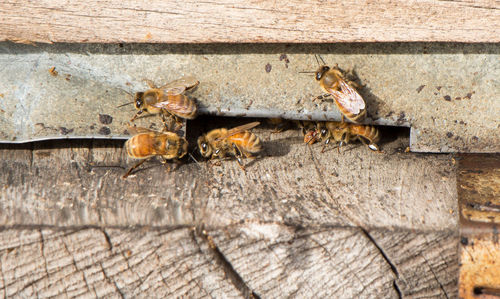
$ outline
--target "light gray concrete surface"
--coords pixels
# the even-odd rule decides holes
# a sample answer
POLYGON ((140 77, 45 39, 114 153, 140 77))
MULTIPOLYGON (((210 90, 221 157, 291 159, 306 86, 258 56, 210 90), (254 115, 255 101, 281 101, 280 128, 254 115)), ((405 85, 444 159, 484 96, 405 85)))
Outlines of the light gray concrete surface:
MULTIPOLYGON (((232 116, 281 117, 292 119, 338 120, 340 115, 334 103, 311 100, 322 93, 312 75, 299 72, 315 70, 318 66, 314 54, 320 54, 328 65, 338 64, 342 69, 353 70, 362 86, 360 92, 368 105, 368 117, 364 122, 372 124, 411 127, 410 150, 428 152, 500 152, 500 81, 500 46, 496 44, 430 44, 424 43, 294 45, 255 44, 251 45, 212 44, 208 45, 78 45, 61 44, 32 46, 0 42, 0 142, 24 142, 34 140, 57 138, 126 138, 126 124, 135 112, 133 106, 115 107, 132 100, 129 94, 147 89, 143 79, 148 79, 160 84, 188 75, 196 76, 201 83, 193 95, 198 101, 201 113, 232 116), (54 66, 58 76, 50 75, 49 70, 54 66)), ((142 124, 148 126, 156 118, 144 118, 142 124)))

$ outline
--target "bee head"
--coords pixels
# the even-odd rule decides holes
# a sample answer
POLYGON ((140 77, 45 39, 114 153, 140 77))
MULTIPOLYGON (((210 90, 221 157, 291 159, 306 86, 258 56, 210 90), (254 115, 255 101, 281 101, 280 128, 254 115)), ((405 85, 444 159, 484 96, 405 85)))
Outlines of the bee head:
POLYGON ((134 101, 134 105, 136 109, 141 110, 143 108, 144 102, 143 100, 144 92, 138 92, 135 94, 134 101))
POLYGON ((211 157, 212 153, 212 149, 211 147, 204 136, 200 136, 197 141, 199 150, 201 155, 206 158, 211 157))
POLYGON ((321 79, 324 75, 324 74, 330 70, 330 67, 323 65, 325 66, 322 66, 317 70, 315 74, 315 78, 317 81, 321 80, 321 79))
POLYGON ((320 134, 321 138, 325 138, 327 136, 328 132, 329 131, 325 128, 321 128, 320 130, 320 134))

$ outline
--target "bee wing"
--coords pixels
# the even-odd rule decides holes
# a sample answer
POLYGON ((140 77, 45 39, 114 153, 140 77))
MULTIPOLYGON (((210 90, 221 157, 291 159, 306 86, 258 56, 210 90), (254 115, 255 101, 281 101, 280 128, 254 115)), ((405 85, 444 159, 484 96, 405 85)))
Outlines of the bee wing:
POLYGON ((183 93, 185 90, 190 89, 194 87, 199 84, 198 80, 191 76, 187 76, 174 81, 168 83, 160 88, 162 89, 167 93, 173 95, 177 95, 183 93))
POLYGON ((192 113, 192 109, 190 105, 186 105, 187 101, 170 101, 167 96, 163 96, 160 102, 153 104, 152 106, 170 111, 175 113, 186 114, 192 113))
POLYGON ((335 90, 331 89, 329 91, 337 102, 343 107, 350 112, 354 114, 358 114, 365 109, 365 103, 363 99, 359 93, 352 87, 342 80, 340 80, 340 91, 335 90))
POLYGON ((127 130, 130 134, 134 135, 144 133, 149 133, 153 132, 154 133, 159 133, 156 131, 152 130, 142 127, 132 126, 128 125, 127 130))
POLYGON ((251 123, 250 123, 233 128, 229 130, 228 130, 226 134, 221 136, 214 141, 219 141, 241 132, 252 129, 260 124, 260 122, 253 122, 251 123))

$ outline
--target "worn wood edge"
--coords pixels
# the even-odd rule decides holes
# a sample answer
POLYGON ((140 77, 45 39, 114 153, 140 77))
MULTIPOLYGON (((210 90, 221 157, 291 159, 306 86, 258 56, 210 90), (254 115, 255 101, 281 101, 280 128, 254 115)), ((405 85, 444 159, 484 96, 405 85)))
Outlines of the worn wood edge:
POLYGON ((148 163, 145 168, 125 181, 120 179, 126 167, 135 161, 127 158, 121 143, 113 146, 103 141, 83 141, 79 146, 73 145, 55 149, 56 141, 35 145, 34 149, 25 146, 17 151, 1 150, 0 155, 5 172, 1 173, 6 183, 0 191, 0 197, 4 198, 0 215, 3 225, 43 224, 63 226, 84 225, 112 226, 129 225, 195 225, 199 223, 216 226, 247 220, 273 221, 306 225, 350 225, 366 227, 411 227, 415 229, 440 229, 457 227, 457 210, 455 201, 455 175, 452 157, 439 155, 425 156, 429 163, 422 163, 423 156, 404 153, 404 146, 398 138, 384 144, 385 154, 375 154, 360 145, 354 145, 338 156, 334 148, 321 155, 321 145, 310 148, 303 146, 299 131, 288 131, 281 134, 262 134, 257 131, 267 149, 261 158, 250 162, 248 172, 242 172, 236 161, 224 161, 220 166, 210 167, 210 162, 183 165, 176 171, 168 173, 157 162, 148 163), (436 176, 436 183, 429 186, 427 176, 436 176), (408 174, 421 183, 409 185, 408 174), (396 182, 389 184, 389 189, 376 187, 385 186, 395 178, 396 182), (54 167, 68 170, 54 172, 54 167), (31 188, 23 183, 30 181, 31 188))
POLYGON ((200 3, 173 1, 156 1, 145 3, 115 1, 76 3, 69 5, 61 0, 32 3, 27 1, 3 1, 0 17, 3 21, 0 39, 24 43, 41 42, 99 42, 108 43, 131 42, 168 43, 210 42, 287 42, 291 43, 330 42, 441 41, 478 42, 500 42, 498 4, 485 0, 472 3, 455 1, 429 1, 416 3, 399 0, 379 2, 351 1, 335 2, 309 1, 282 1, 250 3, 242 1, 222 2, 213 0, 200 3))
POLYGON ((333 294, 346 296, 354 292, 362 297, 384 294, 390 297, 413 296, 453 296, 456 288, 456 245, 458 241, 455 232, 418 233, 411 230, 400 230, 390 233, 380 229, 364 232, 356 228, 322 229, 295 227, 280 224, 244 223, 214 230, 208 227, 188 228, 127 228, 123 229, 103 228, 73 228, 69 229, 23 228, 0 231, 0 291, 6 296, 60 295, 99 296, 146 296, 150 295, 189 296, 204 294, 208 296, 222 296, 230 294, 246 297, 272 296, 276 291, 265 287, 267 281, 276 287, 281 283, 280 292, 292 294, 333 294), (308 283, 328 283, 332 288, 311 289, 308 283), (359 249, 370 257, 365 263, 354 254, 359 249), (351 259, 356 262, 348 267, 346 261, 351 259), (294 288, 286 287, 293 281, 294 288), (302 271, 303 276, 293 274, 302 271), (272 266, 266 263, 274 260, 272 266), (423 262, 425 267, 417 267, 423 262))

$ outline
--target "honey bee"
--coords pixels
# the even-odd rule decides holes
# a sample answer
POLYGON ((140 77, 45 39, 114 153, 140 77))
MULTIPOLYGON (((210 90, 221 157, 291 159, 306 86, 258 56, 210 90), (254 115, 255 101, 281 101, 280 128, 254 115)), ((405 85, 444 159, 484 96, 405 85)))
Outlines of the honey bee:
POLYGON ((327 94, 327 96, 332 96, 336 105, 342 114, 342 121, 344 120, 344 116, 354 122, 359 122, 366 116, 366 105, 363 99, 353 86, 354 85, 358 85, 354 82, 346 80, 343 75, 341 70, 336 66, 331 68, 325 65, 321 65, 315 73, 315 79, 319 82, 320 86, 327 94))
POLYGON ((128 177, 133 170, 149 159, 155 156, 160 156, 164 165, 167 161, 165 160, 172 160, 176 161, 186 155, 188 148, 188 143, 186 139, 172 132, 159 132, 139 127, 133 127, 129 126, 128 131, 136 134, 126 141, 125 146, 128 155, 132 158, 141 159, 140 161, 129 169, 123 177, 124 178, 128 177))
POLYGON ((311 129, 303 131, 304 137, 304 143, 308 144, 312 144, 319 140, 318 133, 316 129, 311 129))
POLYGON ((144 112, 155 114, 161 113, 163 122, 166 123, 167 118, 174 119, 177 125, 181 123, 179 118, 188 119, 194 119, 197 114, 197 106, 193 99, 190 98, 183 94, 184 92, 192 89, 198 85, 199 81, 192 77, 185 77, 166 84, 160 87, 156 87, 153 82, 146 80, 146 82, 150 88, 144 92, 136 92, 134 99, 134 106, 138 111, 131 120, 131 123, 144 112))
POLYGON ((268 124, 275 126, 275 131, 274 129, 273 133, 279 133, 291 127, 294 125, 300 129, 301 129, 303 134, 305 134, 307 130, 315 128, 315 122, 311 121, 297 120, 288 120, 281 118, 271 118, 267 119, 268 124))
POLYGON ((380 135, 378 129, 372 126, 330 121, 331 122, 318 122, 315 130, 308 131, 303 141, 307 143, 314 143, 317 141, 324 141, 325 144, 322 150, 323 153, 325 148, 331 139, 339 143, 338 149, 349 142, 357 139, 369 147, 368 148, 374 151, 379 151, 379 147, 376 143, 380 140, 380 135))
POLYGON ((242 157, 253 158, 252 154, 260 152, 262 148, 260 140, 256 135, 248 131, 249 130, 259 125, 259 122, 254 122, 233 128, 229 130, 222 128, 213 130, 204 135, 200 136, 197 141, 199 150, 202 156, 206 158, 223 158, 228 154, 230 154, 236 158, 240 167, 245 170, 242 160, 242 157))

